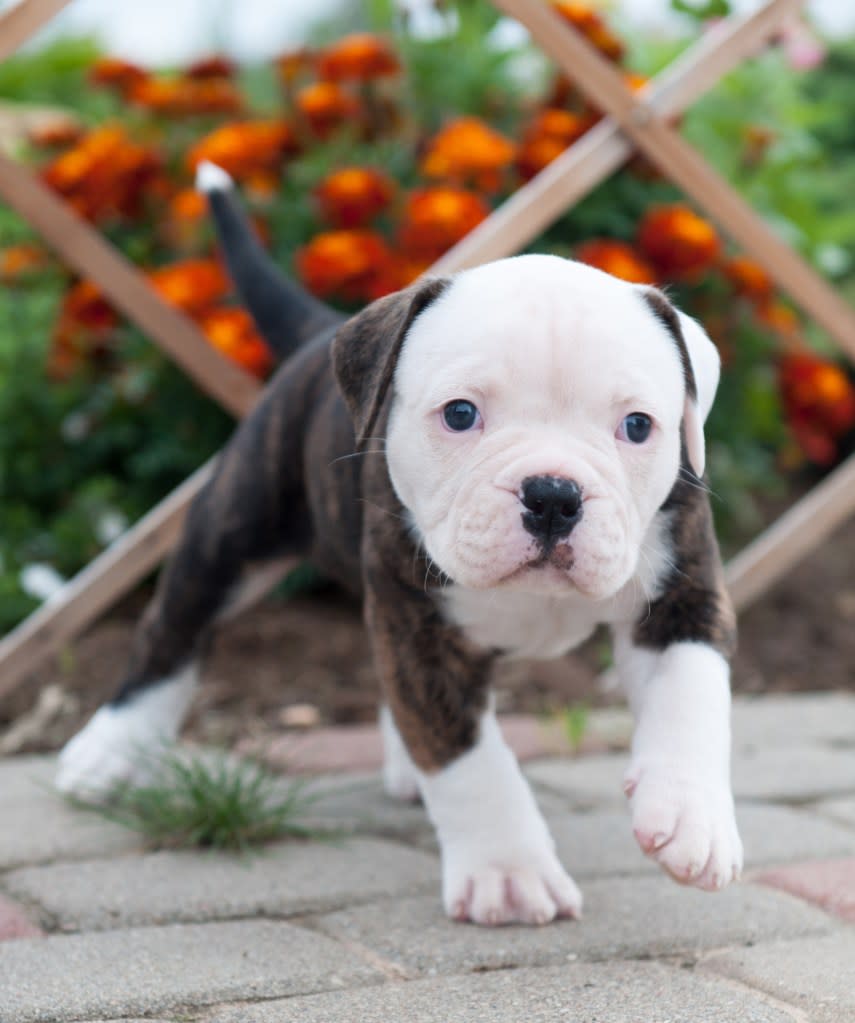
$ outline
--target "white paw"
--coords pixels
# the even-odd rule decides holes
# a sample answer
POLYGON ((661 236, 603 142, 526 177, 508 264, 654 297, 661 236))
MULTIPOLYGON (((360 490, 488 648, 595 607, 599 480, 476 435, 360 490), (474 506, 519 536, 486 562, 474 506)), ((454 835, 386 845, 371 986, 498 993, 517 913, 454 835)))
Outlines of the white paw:
POLYGON ((86 726, 68 742, 59 755, 58 767, 55 783, 60 792, 88 802, 103 802, 122 783, 143 784, 150 780, 156 770, 159 757, 166 745, 140 733, 127 711, 109 706, 100 708, 86 726))
POLYGON ((443 851, 443 900, 446 913, 456 921, 469 921, 484 925, 497 925, 515 922, 536 925, 546 924, 557 917, 580 918, 582 909, 582 896, 574 881, 564 870, 554 853, 550 849, 536 850, 504 858, 499 855, 488 861, 469 856, 465 849, 443 851))
POLYGON ((710 891, 719 890, 740 876, 743 860, 743 850, 736 823, 732 795, 726 780, 689 774, 681 764, 660 763, 632 764, 625 778, 624 791, 631 801, 633 829, 636 838, 643 851, 662 866, 676 881, 710 891))

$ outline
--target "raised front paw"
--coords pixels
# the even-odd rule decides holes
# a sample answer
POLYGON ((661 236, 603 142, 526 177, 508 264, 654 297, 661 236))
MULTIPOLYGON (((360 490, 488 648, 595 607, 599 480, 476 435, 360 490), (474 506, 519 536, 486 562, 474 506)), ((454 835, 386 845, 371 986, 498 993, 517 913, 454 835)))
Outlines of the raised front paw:
POLYGON ((582 896, 574 881, 564 870, 554 853, 546 850, 480 860, 467 854, 465 849, 445 851, 443 858, 443 899, 446 912, 452 918, 460 922, 470 921, 484 925, 497 925, 515 922, 534 925, 546 924, 558 917, 579 918, 582 910, 582 896))
POLYGON ((657 763, 631 766, 625 778, 624 790, 631 802, 633 829, 636 839, 644 852, 659 863, 676 881, 710 891, 719 890, 740 876, 743 860, 743 850, 736 823, 732 796, 728 782, 689 773, 679 764, 657 763))

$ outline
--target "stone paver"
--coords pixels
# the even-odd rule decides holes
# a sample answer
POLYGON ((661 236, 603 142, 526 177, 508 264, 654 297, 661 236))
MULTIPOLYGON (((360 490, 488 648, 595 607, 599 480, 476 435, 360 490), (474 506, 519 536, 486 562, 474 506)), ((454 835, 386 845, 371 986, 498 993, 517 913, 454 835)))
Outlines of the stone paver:
POLYGON ((0 760, 0 822, 14 821, 14 826, 4 827, 0 836, 0 869, 26 864, 113 854, 140 849, 141 839, 130 831, 108 821, 94 813, 74 808, 57 794, 52 787, 56 758, 32 756, 0 760))
POLYGON ((784 936, 827 933, 836 924, 823 913, 793 899, 753 885, 739 885, 714 895, 680 887, 665 877, 591 881, 582 886, 585 907, 582 921, 560 921, 542 929, 519 926, 491 929, 457 925, 444 916, 438 895, 364 905, 318 918, 314 924, 326 934, 342 936, 405 968, 410 974, 435 974, 561 963, 570 956, 586 959, 684 954, 693 957, 705 950, 784 936))
POLYGON ((16 941, 0 944, 0 1018, 5 1023, 29 1023, 161 1013, 187 1006, 201 1006, 229 1000, 263 997, 280 997, 379 981, 383 975, 338 943, 318 934, 281 922, 259 921, 182 925, 16 941))
MULTIPOLYGON (((842 856, 855 851, 855 833, 804 809, 751 803, 737 805, 737 817, 745 849, 747 868, 813 857, 842 856)), ((658 873, 660 868, 641 852, 632 834, 630 815, 626 806, 620 809, 557 814, 543 807, 562 861, 576 878, 617 874, 658 873)))
POLYGON ((320 910, 384 896, 399 896, 439 890, 439 863, 428 854, 379 840, 359 838, 340 842, 284 843, 244 856, 220 853, 160 852, 142 856, 25 868, 6 875, 3 885, 12 895, 38 903, 66 930, 93 930, 164 923, 170 921, 191 922, 258 915, 281 916, 320 910))
POLYGON ((815 808, 817 812, 838 822, 851 827, 855 830, 855 798, 843 798, 824 800, 816 804, 815 808))
MULTIPOLYGON (((735 752, 732 761, 733 790, 737 798, 760 801, 802 802, 851 793, 855 788, 855 750, 817 747, 765 748, 735 752)), ((575 806, 583 807, 615 805, 623 801, 621 782, 630 760, 625 754, 584 757, 576 759, 556 758, 534 762, 525 767, 529 778, 553 791, 564 794, 575 806)))
POLYGON ((786 892, 808 901, 845 920, 855 922, 855 858, 811 861, 805 863, 793 864, 757 874, 753 879, 757 882, 786 892))
POLYGON ((566 964, 559 968, 509 970, 486 974, 385 984, 378 987, 217 1010, 203 1017, 205 1023, 561 1023, 737 1023, 795 1023, 791 1014, 765 1002, 761 996, 679 969, 652 963, 620 963, 608 964, 566 964))
POLYGON ((843 746, 855 748, 855 693, 828 692, 823 693, 774 694, 757 697, 736 697, 732 704, 733 749, 739 751, 778 747, 801 747, 810 745, 843 746))
POLYGON ((851 1023, 855 1018, 855 928, 844 928, 834 934, 808 940, 779 941, 717 954, 704 963, 702 970, 734 979, 793 1005, 805 1013, 800 1019, 816 1023, 851 1023))
POLYGON ((0 894, 0 942, 22 938, 37 937, 43 933, 40 927, 35 924, 22 906, 0 894))

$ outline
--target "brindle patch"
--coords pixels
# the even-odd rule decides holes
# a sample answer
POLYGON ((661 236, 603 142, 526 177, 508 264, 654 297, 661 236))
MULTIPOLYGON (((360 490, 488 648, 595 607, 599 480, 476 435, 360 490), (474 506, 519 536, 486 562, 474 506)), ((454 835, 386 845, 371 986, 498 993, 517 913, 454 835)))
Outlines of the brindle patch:
POLYGON ((697 400, 697 385, 688 350, 682 331, 677 313, 663 293, 654 288, 648 288, 641 292, 643 298, 653 314, 672 336, 677 347, 683 371, 686 393, 692 400, 697 400))
POLYGON ((663 580, 662 593, 651 605, 648 614, 635 625, 634 640, 638 645, 661 650, 676 642, 701 642, 709 644, 726 656, 732 655, 736 645, 736 622, 731 600, 725 588, 722 565, 714 530, 708 494, 689 467, 684 452, 683 463, 678 479, 661 512, 669 516, 672 564, 663 580))

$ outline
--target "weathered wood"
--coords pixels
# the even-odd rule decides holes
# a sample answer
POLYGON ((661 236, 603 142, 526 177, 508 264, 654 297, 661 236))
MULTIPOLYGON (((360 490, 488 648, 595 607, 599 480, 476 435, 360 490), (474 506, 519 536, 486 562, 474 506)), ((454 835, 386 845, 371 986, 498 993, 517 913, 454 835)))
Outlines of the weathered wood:
POLYGON ((727 583, 737 609, 742 611, 764 594, 799 562, 817 548, 839 527, 855 514, 855 455, 852 455, 781 516, 759 536, 728 563, 726 570, 727 583))
POLYGON ((41 663, 60 648, 128 590, 127 579, 139 580, 164 558, 176 542, 189 504, 210 476, 212 464, 209 460, 162 502, 119 538, 105 551, 0 642, 0 699, 11 692, 41 663))
POLYGON ((149 284, 145 277, 92 227, 26 169, 0 153, 0 196, 37 230, 66 263, 82 275, 94 281, 113 306, 129 317, 205 391, 236 416, 244 415, 251 407, 261 389, 255 379, 217 352, 208 342, 190 319, 164 302, 149 284))
MULTIPOLYGON (((503 257, 519 251, 631 157, 636 150, 614 118, 607 117, 508 199, 484 221, 438 260, 429 272, 443 274, 503 257)), ((645 100, 661 117, 671 117, 684 111, 725 75, 769 42, 784 21, 799 10, 802 0, 773 0, 749 16, 725 19, 651 81, 645 100)))
POLYGON ((71 0, 21 0, 23 1, 0 15, 0 62, 10 56, 67 5, 71 0))
POLYGON ((537 0, 494 0, 498 8, 522 21, 545 52, 552 57, 589 99, 613 117, 642 153, 674 182, 766 269, 771 278, 785 291, 851 355, 855 358, 855 312, 820 275, 798 256, 726 182, 703 157, 657 114, 644 96, 628 89, 618 72, 576 31, 563 21, 549 5, 537 0))

